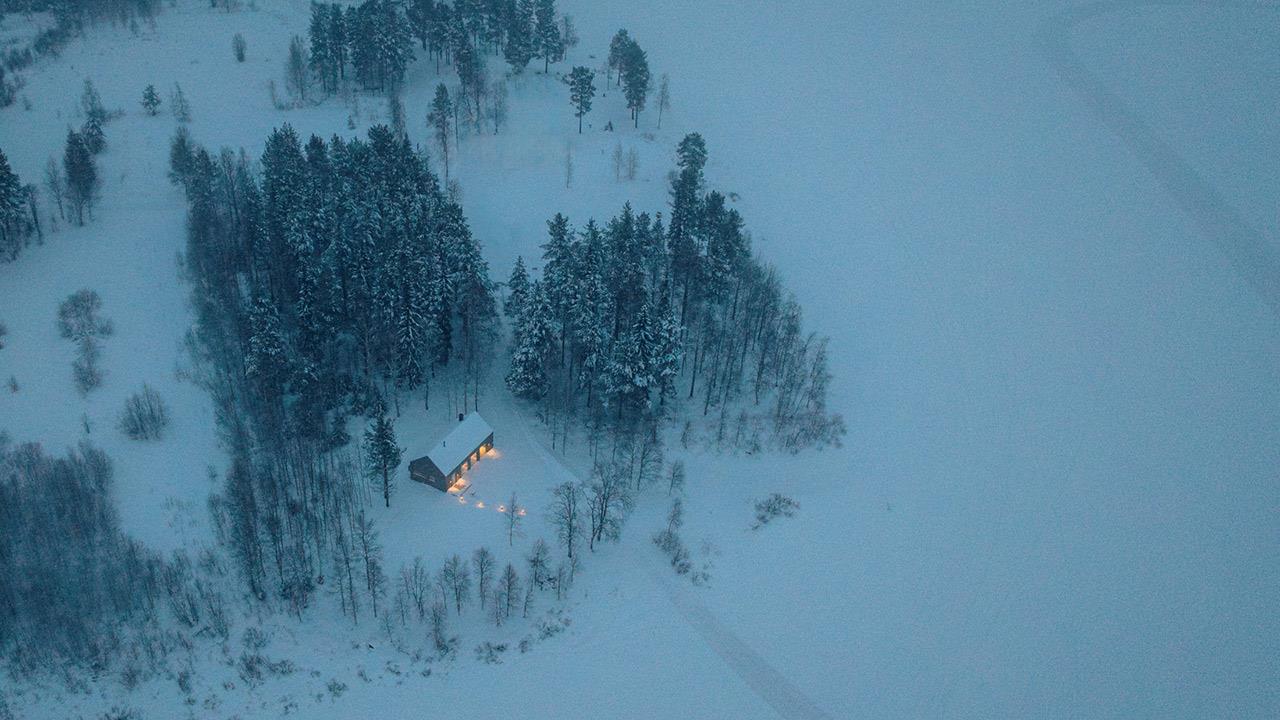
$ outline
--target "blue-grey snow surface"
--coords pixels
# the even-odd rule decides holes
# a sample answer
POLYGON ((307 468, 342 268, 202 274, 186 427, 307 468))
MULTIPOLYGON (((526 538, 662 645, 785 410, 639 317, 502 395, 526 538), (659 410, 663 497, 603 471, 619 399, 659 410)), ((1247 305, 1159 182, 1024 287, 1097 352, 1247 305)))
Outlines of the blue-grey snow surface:
MULTIPOLYGON (((1046 38, 1063 37, 1080 59, 1276 248, 1280 144, 1280 11, 1266 7, 1115 3, 1073 28, 1060 18, 1070 3, 748 2, 712 0, 691 4, 577 3, 584 38, 626 26, 672 76, 678 122, 708 138, 711 182, 738 192, 758 249, 783 269, 817 327, 832 336, 837 403, 851 426, 845 450, 809 458, 784 477, 804 506, 798 520, 720 564, 710 602, 730 624, 836 717, 1276 717, 1280 704, 1280 319, 1129 146, 1062 77, 1045 50, 1046 38)), ((765 486, 743 465, 725 481, 765 486)))
MULTIPOLYGON (((604 219, 629 198, 640 209, 662 209, 671 149, 684 131, 707 137, 710 185, 735 193, 759 252, 781 268, 816 330, 831 335, 835 407, 850 424, 844 449, 792 456, 690 456, 686 538, 699 561, 712 560, 710 587, 695 588, 660 565, 647 537, 661 522, 661 497, 641 508, 622 544, 591 556, 571 608, 572 629, 494 667, 470 658, 484 621, 469 616, 462 659, 425 680, 382 673, 370 684, 356 680, 351 663, 377 672, 389 661, 375 627, 302 625, 272 648, 324 676, 302 674, 252 695, 224 694, 223 714, 277 716, 285 690, 304 701, 303 716, 713 718, 1280 717, 1280 315, 1255 276, 1278 255, 1280 11, 1262 4, 1108 3, 1081 17, 1065 13, 1081 3, 887 0, 561 0, 584 40, 570 60, 599 66, 613 31, 625 26, 648 52, 655 74, 670 73, 674 106, 657 131, 652 109, 617 141, 641 149, 641 180, 614 183, 601 124, 626 122, 613 91, 577 137, 568 105, 534 76, 513 84, 511 128, 498 138, 465 139, 455 167, 468 216, 500 279, 518 254, 534 257, 552 212, 604 219), (779 489, 801 502, 798 515, 751 533, 751 501, 779 489), (306 700, 332 676, 353 686, 341 702, 306 700), (561 177, 565 145, 576 153, 573 189, 561 177), (1243 268, 1231 238, 1252 242, 1243 268)), ((258 2, 259 13, 203 15, 205 3, 182 3, 136 46, 114 53, 125 31, 101 29, 30 79, 38 126, 13 107, 0 116, 0 143, 28 181, 58 149, 84 74, 92 74, 109 105, 128 106, 133 116, 108 126, 107 187, 96 224, 60 233, 0 274, 0 318, 11 326, 0 372, 22 374, 23 394, 0 399, 0 426, 58 449, 78 439, 81 416, 106 429, 124 394, 146 379, 174 398, 180 434, 148 450, 114 439, 124 527, 163 549, 189 541, 154 518, 197 514, 208 488, 203 465, 217 463, 207 403, 172 373, 187 322, 172 259, 182 245, 181 197, 162 180, 170 120, 139 118, 133 99, 145 83, 181 81, 195 108, 195 139, 259 152, 268 129, 288 119, 305 132, 347 132, 340 103, 280 114, 267 103, 265 79, 278 78, 288 35, 306 32, 306 2, 258 2), (51 327, 58 299, 84 285, 99 288, 119 330, 107 345, 108 385, 85 402, 69 391, 69 352, 51 327), (246 31, 251 61, 229 65, 231 33, 246 31), (172 512, 169 492, 194 509, 172 512), (199 461, 171 463, 175 451, 199 461)), ((454 507, 411 485, 379 519, 393 566, 416 553, 466 552, 481 538, 514 555, 487 509, 454 507), (480 519, 442 545, 431 522, 449 510, 480 519)), ((518 486, 535 517, 550 485, 569 476, 505 399, 484 411, 498 433, 498 454, 477 466, 490 505, 518 486)), ((405 101, 417 135, 436 76, 430 63, 412 67, 405 101)), ((158 718, 183 712, 167 679, 124 698, 158 718)), ((432 443, 445 422, 402 425, 413 442, 432 443)), ((40 695, 35 716, 64 717, 59 695, 40 695)), ((363 99, 362 126, 382 112, 377 100, 363 99)), ((227 668, 199 676, 214 695, 227 668)))

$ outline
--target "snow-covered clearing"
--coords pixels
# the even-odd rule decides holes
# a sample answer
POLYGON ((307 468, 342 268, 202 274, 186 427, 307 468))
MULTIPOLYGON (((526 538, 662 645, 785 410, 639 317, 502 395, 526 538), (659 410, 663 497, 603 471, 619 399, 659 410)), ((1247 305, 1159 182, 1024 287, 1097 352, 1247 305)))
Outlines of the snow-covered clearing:
MULTIPOLYGON (((513 641, 536 630, 522 621, 497 631, 473 612, 452 629, 463 637, 458 660, 434 666, 431 678, 384 643, 374 622, 353 630, 334 611, 299 623, 277 618, 267 655, 290 658, 302 669, 250 692, 221 686, 234 670, 208 662, 196 695, 220 704, 191 710, 197 717, 278 716, 290 701, 307 717, 1273 717, 1280 714, 1280 315, 1248 259, 1276 256, 1280 14, 1272 5, 1109 3, 1082 19, 1063 13, 1066 3, 563 1, 584 40, 563 70, 576 63, 600 65, 610 36, 626 26, 646 49, 657 73, 669 73, 675 108, 656 130, 652 111, 628 130, 626 112, 615 91, 597 101, 589 130, 578 136, 563 88, 538 74, 512 83, 511 117, 502 135, 464 138, 455 176, 495 278, 505 278, 518 253, 535 264, 546 219, 557 210, 577 224, 612 214, 629 199, 637 209, 663 209, 672 148, 684 132, 708 138, 710 185, 739 195, 757 250, 777 263, 818 331, 832 335, 834 405, 850 423, 845 449, 793 457, 691 453, 686 535, 697 561, 712 563, 709 588, 656 576, 649 535, 661 522, 665 501, 649 497, 635 515, 620 546, 608 546, 590 560, 567 611, 566 631, 501 664, 475 662, 471 648, 482 640, 513 641), (752 501, 778 489, 797 498, 801 511, 750 532, 752 501), (617 183, 608 157, 618 141, 641 152, 641 177, 617 183), (1225 216, 1256 244, 1242 260, 1223 251, 1215 217, 1225 216), (1101 105, 1065 79, 1085 75, 1109 96, 1101 105), (576 159, 572 187, 564 183, 565 146, 576 159), (1142 150, 1141 141, 1173 154, 1176 165, 1142 150), (335 700, 324 689, 336 677, 350 687, 335 700), (1209 189, 1209 222, 1195 211, 1209 189), (1125 134, 1138 121, 1146 141, 1125 134)), ((165 95, 176 80, 191 99, 196 141, 260 154, 268 130, 286 120, 302 132, 346 135, 349 109, 338 101, 282 113, 267 98, 269 79, 279 82, 288 36, 305 32, 307 3, 258 3, 264 9, 228 15, 191 1, 161 15, 155 32, 100 27, 26 74, 32 107, 0 110, 0 143, 25 181, 39 181, 46 157, 59 154, 84 78, 92 77, 107 104, 127 111, 105 129, 104 191, 92 224, 62 228, 0 273, 0 383, 14 375, 21 390, 0 390, 0 422, 17 440, 39 440, 54 450, 90 435, 115 461, 121 516, 127 530, 162 550, 207 541, 208 466, 221 466, 208 399, 180 379, 181 341, 190 322, 176 257, 182 248, 184 201, 165 179, 170 117, 146 118, 136 104, 147 82, 165 95), (97 288, 117 332, 104 343, 107 377, 103 387, 81 400, 71 385, 70 343, 54 327, 57 302, 81 287, 97 288), (124 398, 146 380, 170 400, 174 422, 167 439, 154 445, 125 441, 113 425, 124 398), (231 35, 248 38, 248 62, 232 61, 231 35)), ((541 446, 542 434, 494 383, 480 409, 495 428, 498 454, 481 460, 469 504, 403 480, 388 512, 378 511, 389 567, 419 554, 435 562, 483 543, 507 557, 540 536, 550 540, 540 513, 551 485, 581 468, 541 446), (510 550, 494 509, 512 490, 530 510, 524 536, 510 550)), ((118 701, 160 718, 182 713, 181 695, 169 680, 125 694, 114 679, 101 680, 89 696, 30 691, 9 701, 29 717, 92 716, 118 701)), ((453 422, 411 407, 397 426, 406 461, 422 453, 453 422)), ((426 104, 435 82, 434 64, 421 60, 411 69, 406 101, 411 136, 423 139, 426 104)), ((385 104, 361 97, 359 126, 386 119, 385 104)))

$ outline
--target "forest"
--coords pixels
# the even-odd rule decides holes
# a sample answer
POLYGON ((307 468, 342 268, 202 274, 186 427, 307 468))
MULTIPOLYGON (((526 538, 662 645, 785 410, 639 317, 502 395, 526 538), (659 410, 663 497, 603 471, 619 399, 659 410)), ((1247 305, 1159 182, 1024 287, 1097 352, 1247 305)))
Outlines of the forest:
MULTIPOLYGON (((629 204, 601 226, 591 219, 577 229, 559 212, 550 221, 538 270, 518 260, 508 282, 496 283, 460 204, 457 183, 441 183, 426 145, 415 143, 397 94, 416 41, 438 63, 452 65, 461 81, 452 99, 442 83, 425 122, 447 177, 449 148, 464 124, 489 118, 498 130, 500 96, 487 80, 483 55, 501 53, 517 74, 534 58, 556 63, 577 37, 551 2, 399 3, 369 0, 358 5, 313 4, 308 44, 291 43, 285 78, 295 99, 351 86, 390 95, 391 124, 375 124, 361 137, 302 137, 287 123, 271 131, 260 158, 228 148, 212 152, 192 139, 190 108, 179 85, 168 96, 177 129, 168 148, 169 178, 186 198, 186 242, 181 264, 196 322, 186 342, 196 380, 212 397, 219 437, 229 462, 206 506, 221 550, 157 557, 120 532, 108 502, 111 461, 88 443, 56 459, 35 445, 0 445, 0 492, 6 493, 6 531, 0 539, 0 573, 28 579, 6 587, 0 611, 6 653, 17 670, 109 664, 123 646, 131 676, 161 670, 169 653, 193 641, 182 627, 225 639, 230 631, 224 580, 233 577, 248 601, 302 618, 323 589, 355 623, 364 615, 430 622, 437 651, 452 652, 443 624, 450 605, 461 613, 475 574, 478 601, 496 624, 529 607, 536 591, 566 591, 580 567, 579 546, 616 540, 641 491, 664 475, 669 494, 683 489, 683 465, 664 461, 666 442, 749 453, 838 445, 845 430, 840 416, 827 410, 827 340, 803 330, 800 309, 775 270, 753 254, 749 234, 730 197, 707 187, 707 144, 694 132, 678 144, 667 209, 636 213, 629 204), (592 462, 590 478, 556 487, 548 515, 564 555, 558 562, 540 539, 528 559, 528 575, 497 567, 484 547, 435 571, 416 561, 395 573, 386 568, 370 509, 378 496, 389 508, 402 455, 394 422, 411 403, 451 415, 477 409, 501 384, 544 424, 554 450, 583 438, 592 462), (57 569, 36 545, 76 561, 57 569)), ((62 163, 51 159, 45 182, 60 221, 79 226, 91 220, 102 180, 95 158, 109 145, 104 126, 123 112, 108 110, 88 80, 80 101, 84 124, 68 131, 62 163)), ((98 294, 86 289, 68 299, 59 314, 81 355, 74 370, 82 395, 102 383, 99 340, 112 332, 98 294)), ((9 260, 38 234, 34 185, 23 185, 0 153, 0 227, 9 260)), ((614 35, 606 68, 637 124, 651 83, 645 51, 623 30, 614 35)), ((164 399, 147 385, 128 400, 120 429, 139 441, 160 438, 167 422, 164 399)), ((661 544, 680 573, 689 572, 678 497, 661 544)), ((571 99, 580 122, 595 95, 591 72, 579 66, 571 81, 571 99)), ((525 509, 514 495, 508 501, 509 542, 525 509)), ((149 84, 140 105, 153 118, 163 101, 149 84)), ((241 62, 246 48, 238 35, 233 54, 241 62)))

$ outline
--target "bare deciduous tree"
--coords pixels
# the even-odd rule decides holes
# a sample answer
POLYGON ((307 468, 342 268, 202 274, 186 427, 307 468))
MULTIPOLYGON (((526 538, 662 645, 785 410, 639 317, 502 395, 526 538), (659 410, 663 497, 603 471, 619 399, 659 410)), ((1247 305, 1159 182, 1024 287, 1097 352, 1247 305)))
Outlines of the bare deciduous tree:
POLYGON ((552 502, 548 512, 551 524, 556 530, 558 539, 570 558, 574 556, 576 545, 583 532, 582 508, 583 494, 582 488, 573 482, 565 482, 554 489, 552 502))
POLYGON ((486 547, 480 547, 472 554, 472 560, 475 571, 477 588, 477 592, 483 609, 490 592, 490 587, 495 565, 495 560, 491 552, 486 547))

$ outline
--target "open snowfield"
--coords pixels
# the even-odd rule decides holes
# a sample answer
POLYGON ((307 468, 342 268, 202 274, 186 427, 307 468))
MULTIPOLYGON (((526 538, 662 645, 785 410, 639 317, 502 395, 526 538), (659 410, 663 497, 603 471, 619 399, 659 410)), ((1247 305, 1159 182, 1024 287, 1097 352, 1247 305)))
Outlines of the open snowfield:
MULTIPOLYGON (((583 40, 565 64, 599 65, 613 31, 625 26, 645 47, 656 74, 670 73, 674 108, 658 131, 652 111, 631 131, 617 91, 599 99, 580 137, 562 86, 538 74, 512 83, 510 124, 497 136, 464 138, 456 167, 468 218, 499 280, 520 253, 534 266, 548 216, 562 210, 576 225, 610 216, 628 199, 639 210, 663 210, 673 145, 689 130, 708 139, 710 186, 735 193, 758 251, 780 267, 815 330, 831 335, 835 405, 850 425, 843 449, 795 456, 690 454, 686 537, 712 581, 699 588, 672 574, 648 539, 666 508, 660 492, 644 499, 621 542, 590 557, 566 607, 567 630, 493 666, 475 661, 472 646, 537 635, 533 619, 494 629, 474 612, 452 628, 463 638, 458 660, 424 669, 388 646, 373 621, 356 628, 323 608, 302 623, 274 617, 268 656, 292 658, 301 670, 252 690, 223 688, 235 671, 204 657, 195 695, 218 703, 186 708, 172 680, 148 682, 129 694, 107 677, 85 694, 6 687, 17 717, 95 717, 112 704, 131 704, 146 717, 426 717, 703 718, 1278 717, 1280 701, 1280 306, 1275 303, 1280 191, 1280 9, 1262 4, 1105 3, 1078 17, 1064 12, 1075 3, 775 2, 563 0, 583 40), (779 488, 801 502, 799 514, 750 532, 751 502, 779 488), (642 153, 637 181, 615 183, 608 157, 617 141, 642 153), (565 146, 576 162, 572 187, 564 187, 565 146), (350 687, 336 700, 324 688, 333 677, 350 687)), ((307 2, 258 0, 261 11, 222 15, 183 1, 138 38, 104 25, 26 74, 32 107, 0 110, 0 143, 24 181, 39 181, 46 158, 58 154, 86 76, 124 117, 107 125, 103 197, 89 226, 63 227, 0 271, 0 320, 8 326, 0 383, 14 375, 20 392, 0 388, 0 429, 58 450, 88 435, 114 458, 121 517, 127 531, 162 550, 207 542, 208 467, 223 463, 205 393, 177 376, 189 316, 177 258, 185 243, 182 194, 165 180, 172 117, 145 118, 137 104, 143 86, 181 84, 192 105, 196 141, 260 154, 268 131, 286 120, 305 133, 351 135, 387 117, 383 101, 362 96, 358 118, 339 100, 287 113, 271 107, 266 82, 280 79, 288 36, 305 33, 307 2), (105 341, 105 385, 82 400, 71 385, 72 346, 53 327, 58 302, 82 286, 98 289, 117 332, 105 341), (129 443, 113 426, 124 397, 146 381, 170 401, 175 423, 164 442, 129 443), (248 39, 248 62, 235 65, 229 47, 235 31, 248 39)), ((583 468, 545 447, 545 432, 495 384, 480 405, 497 434, 498 454, 477 465, 469 503, 403 481, 390 511, 377 511, 390 569, 419 554, 433 562, 483 543, 513 559, 548 532, 541 514, 550 486, 583 468), (522 536, 509 548, 497 504, 515 490, 530 510, 522 536)), ((429 416, 412 406, 397 428, 410 460, 451 423, 440 402, 429 416)), ((422 139, 435 65, 422 59, 411 70, 405 100, 412 138, 422 139)))

